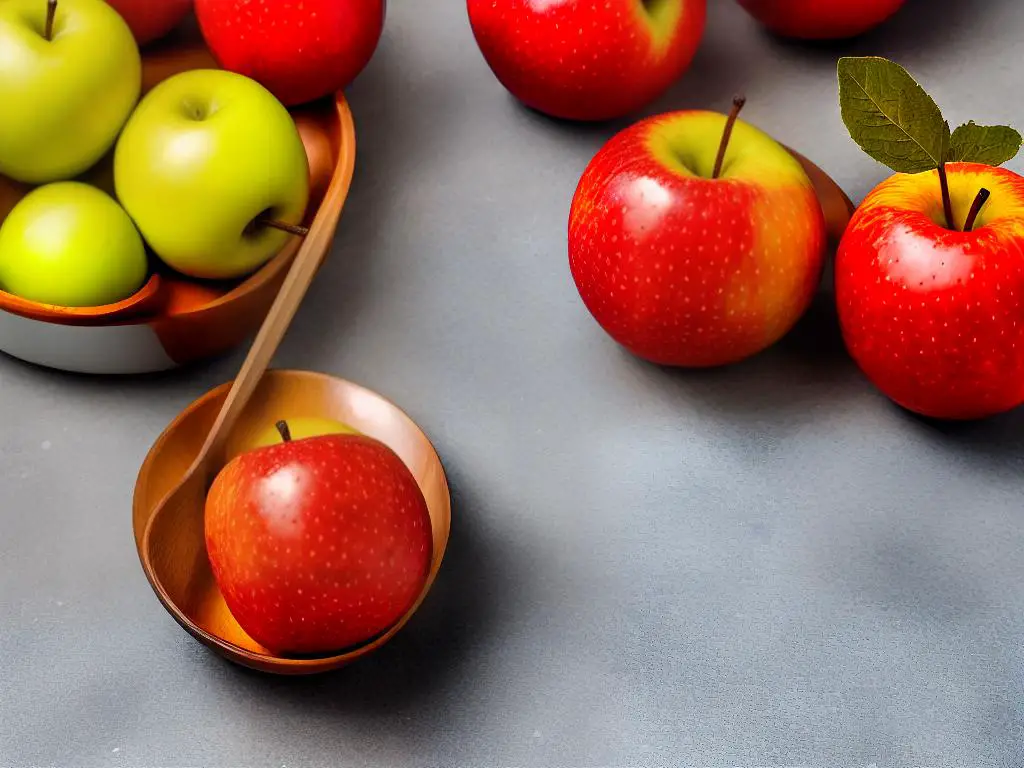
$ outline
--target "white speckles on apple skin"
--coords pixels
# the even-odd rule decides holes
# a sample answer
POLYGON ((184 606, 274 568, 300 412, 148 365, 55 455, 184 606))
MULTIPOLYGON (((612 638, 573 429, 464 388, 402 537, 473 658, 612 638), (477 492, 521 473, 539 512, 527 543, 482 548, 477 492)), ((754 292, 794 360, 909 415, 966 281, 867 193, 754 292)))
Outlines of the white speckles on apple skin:
POLYGON ((643 121, 613 137, 595 156, 580 179, 571 207, 569 227, 569 266, 584 305, 609 335, 636 355, 656 363, 692 367, 727 364, 759 352, 782 337, 807 309, 820 280, 825 254, 825 220, 809 181, 801 172, 762 185, 760 179, 707 179, 679 173, 663 164, 649 148, 645 138, 653 121, 687 119, 676 114, 643 121))
POLYGON ((987 209, 992 219, 971 233, 949 231, 932 221, 929 208, 940 204, 934 179, 896 175, 882 182, 862 202, 844 235, 836 259, 836 300, 843 337, 852 356, 866 376, 887 396, 906 409, 940 419, 977 419, 1004 412, 1024 403, 1024 309, 1018 299, 1024 289, 1024 179, 1010 170, 957 163, 948 167, 951 189, 966 188, 970 194, 982 186, 994 191, 987 209))
POLYGON ((429 513, 416 481, 390 449, 365 436, 334 436, 279 445, 236 458, 217 477, 208 497, 206 519, 207 548, 215 578, 234 617, 255 641, 280 653, 325 653, 362 642, 392 625, 416 601, 429 570, 432 547, 429 513), (297 494, 266 493, 262 479, 283 472, 309 481, 297 494), (342 481, 329 468, 339 468, 342 481))
POLYGON ((687 70, 703 34, 706 14, 706 0, 669 0, 680 4, 681 15, 662 41, 636 0, 562 0, 555 2, 532 0, 468 0, 467 5, 472 29, 481 53, 499 81, 521 101, 533 108, 557 117, 578 120, 603 120, 628 114, 657 97, 687 70))
POLYGON ((345 89, 363 69, 374 54, 383 30, 385 18, 384 0, 304 0, 300 3, 287 0, 195 0, 195 13, 211 52, 222 66, 258 80, 287 106, 306 103, 345 89))

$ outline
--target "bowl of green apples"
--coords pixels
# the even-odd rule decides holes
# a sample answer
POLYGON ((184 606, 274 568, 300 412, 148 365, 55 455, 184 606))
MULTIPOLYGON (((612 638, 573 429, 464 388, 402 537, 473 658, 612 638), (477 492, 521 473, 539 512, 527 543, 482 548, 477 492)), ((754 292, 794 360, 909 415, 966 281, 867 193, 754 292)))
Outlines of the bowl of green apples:
POLYGON ((225 353, 251 336, 262 322, 310 225, 321 216, 336 227, 354 170, 356 132, 343 94, 288 109, 256 80, 220 68, 197 32, 185 30, 141 51, 126 21, 103 0, 4 0, 0 5, 0 48, 15 55, 0 57, 0 103, 6 105, 0 127, 0 351, 31 363, 79 373, 130 374, 165 370, 225 353))

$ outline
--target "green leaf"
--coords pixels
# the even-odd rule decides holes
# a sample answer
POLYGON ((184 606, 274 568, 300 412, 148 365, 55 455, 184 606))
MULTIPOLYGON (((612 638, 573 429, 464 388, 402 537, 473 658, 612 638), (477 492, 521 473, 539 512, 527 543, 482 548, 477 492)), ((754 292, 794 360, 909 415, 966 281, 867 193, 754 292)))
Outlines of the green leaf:
POLYGON ((952 135, 947 159, 952 162, 967 162, 998 166, 1014 158, 1022 147, 1022 135, 1009 126, 980 126, 971 121, 958 127, 952 135))
POLYGON ((842 118, 852 138, 868 155, 896 172, 917 173, 935 169, 944 161, 951 138, 949 126, 936 103, 900 65, 880 57, 842 57, 838 63, 839 97, 842 118))

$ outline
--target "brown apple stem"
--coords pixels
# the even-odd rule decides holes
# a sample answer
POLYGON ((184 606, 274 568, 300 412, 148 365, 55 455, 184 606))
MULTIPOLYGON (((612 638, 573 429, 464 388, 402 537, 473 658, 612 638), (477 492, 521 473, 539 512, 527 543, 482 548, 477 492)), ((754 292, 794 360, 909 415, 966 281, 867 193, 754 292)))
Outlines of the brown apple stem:
POLYGON ((727 119, 715 163, 712 178, 717 179, 720 174, 732 132, 739 114, 745 104, 746 100, 744 96, 738 96, 733 99, 733 106, 727 119))
POLYGON ((945 163, 939 163, 938 171, 940 182, 943 206, 946 225, 948 229, 955 229, 948 179, 946 172, 945 163))
POLYGON ((290 442, 292 438, 288 424, 285 420, 276 421, 275 427, 278 431, 284 443, 285 442, 290 442))
POLYGON ((974 200, 964 225, 964 232, 971 232, 982 209, 988 200, 991 193, 986 188, 981 188, 974 200))
POLYGON ((54 21, 58 3, 58 0, 48 0, 47 5, 47 12, 44 30, 44 38, 49 42, 52 38, 54 21))
POLYGON ((255 222, 261 225, 277 229, 297 236, 304 237, 308 234, 309 230, 306 226, 294 225, 273 219, 265 218, 259 218, 255 222))

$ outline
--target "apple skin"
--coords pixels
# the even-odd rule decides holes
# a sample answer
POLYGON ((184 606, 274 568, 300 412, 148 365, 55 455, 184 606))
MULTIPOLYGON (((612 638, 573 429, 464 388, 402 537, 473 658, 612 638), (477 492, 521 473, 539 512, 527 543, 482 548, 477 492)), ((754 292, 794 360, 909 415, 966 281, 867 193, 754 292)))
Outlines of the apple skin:
POLYGON ((205 535, 210 565, 228 607, 240 626, 258 643, 278 654, 326 654, 363 643, 391 627, 415 604, 428 577, 432 554, 431 524, 426 502, 411 472, 392 450, 375 439, 357 435, 330 435, 291 441, 243 453, 231 460, 216 477, 206 500, 205 535))
POLYGON ((657 364, 684 367, 711 367, 736 362, 764 350, 785 335, 805 312, 818 288, 824 264, 827 239, 824 216, 811 182, 798 161, 769 135, 742 120, 736 122, 719 179, 711 178, 727 117, 708 111, 677 111, 644 119, 620 132, 598 151, 582 175, 571 205, 568 240, 570 270, 583 302, 600 326, 616 341, 637 356, 657 364))
POLYGON ((973 199, 982 186, 992 192, 972 232, 952 231, 945 227, 938 172, 891 176, 869 193, 857 209, 841 241, 835 264, 835 291, 842 336, 853 359, 878 389, 903 408, 927 417, 946 420, 980 419, 1004 412, 1024 403, 1024 250, 1024 178, 1008 169, 956 162, 946 165, 956 226, 962 228, 973 199))
POLYGON ((286 105, 292 106, 316 100, 347 88, 371 60, 382 35, 386 12, 385 0, 259 0, 195 0, 196 15, 208 48, 223 68, 251 77, 262 83, 286 105))
MULTIPOLYGON (((312 437, 334 434, 361 434, 359 431, 348 425, 334 420, 317 417, 293 417, 285 420, 292 440, 297 440, 312 437)), ((260 431, 249 449, 279 444, 283 442, 282 436, 275 425, 271 425, 260 431)))
POLYGON ((55 15, 53 41, 43 39, 47 5, 45 0, 3 0, 0 4, 0 101, 4 115, 0 123, 0 173, 25 183, 38 184, 71 179, 95 164, 112 146, 141 93, 142 71, 139 49, 127 25, 117 13, 102 0, 60 0, 55 15))
POLYGON ((29 300, 58 306, 87 307, 109 304, 128 298, 143 286, 148 272, 148 263, 142 239, 125 211, 105 192, 78 182, 58 182, 35 188, 18 203, 0 226, 0 289, 29 300))
POLYGON ((489 67, 504 87, 525 105, 553 117, 579 121, 601 121, 620 117, 640 109, 665 92, 689 67, 703 34, 706 18, 706 0, 661 0, 656 16, 645 10, 641 0, 467 0, 470 23, 478 46, 489 67))
POLYGON ((106 0, 122 17, 131 29, 139 46, 144 46, 166 36, 180 24, 182 23, 192 9, 192 0, 106 0))
POLYGON ((832 40, 856 37, 882 24, 900 9, 906 0, 750 0, 738 0, 739 4, 763 25, 776 34, 785 37, 808 40, 832 40))
POLYGON ((278 253, 292 235, 267 227, 252 227, 251 222, 262 214, 293 225, 302 221, 309 197, 309 169, 303 143, 290 114, 262 85, 241 75, 213 69, 185 71, 162 82, 144 97, 128 121, 115 148, 114 177, 118 199, 132 217, 149 246, 164 263, 183 274, 202 279, 227 279, 249 274, 278 253))

